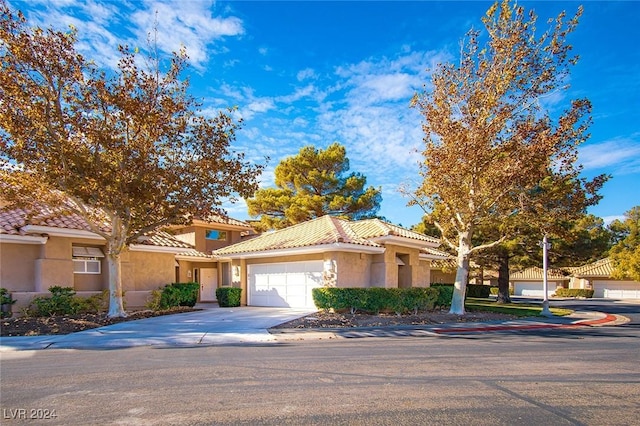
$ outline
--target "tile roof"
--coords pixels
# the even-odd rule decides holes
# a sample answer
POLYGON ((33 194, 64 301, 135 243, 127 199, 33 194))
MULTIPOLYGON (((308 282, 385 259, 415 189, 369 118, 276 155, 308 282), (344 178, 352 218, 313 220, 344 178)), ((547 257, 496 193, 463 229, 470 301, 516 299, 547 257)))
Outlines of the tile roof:
POLYGON ((247 230, 251 230, 254 228, 247 222, 243 221, 231 218, 231 217, 220 215, 211 215, 204 218, 196 219, 206 223, 211 223, 231 225, 237 227, 246 228, 247 230))
MULTIPOLYGON (((56 210, 40 205, 38 211, 30 215, 30 211, 23 209, 0 210, 0 234, 19 235, 29 235, 24 229, 25 226, 29 225, 78 230, 91 232, 91 229, 87 222, 80 216, 76 214, 64 214, 60 210, 56 210)), ((157 231, 138 238, 136 244, 161 247, 172 247, 176 248, 193 249, 192 245, 179 240, 165 231, 157 231)), ((108 230, 108 224, 103 224, 103 229, 108 230)))
MULTIPOLYGON (((521 271, 511 273, 509 279, 522 281, 523 280, 543 280, 543 269, 538 267, 531 267, 521 271)), ((548 269, 547 278, 550 280, 562 280, 569 279, 566 272, 562 270, 558 269, 552 269, 548 269)))
POLYGON ((91 231, 90 227, 84 219, 78 215, 74 214, 65 214, 60 211, 44 206, 39 206, 38 211, 34 213, 27 210, 18 208, 9 210, 4 210, 0 211, 0 233, 19 235, 26 235, 26 233, 22 228, 27 225, 44 226, 87 231, 91 231))
POLYGON ((170 234, 166 232, 162 231, 156 231, 152 233, 148 233, 143 236, 138 238, 136 244, 163 247, 171 247, 189 249, 193 249, 193 246, 190 244, 179 240, 170 234))
POLYGON ((382 221, 378 219, 368 219, 352 222, 350 222, 350 226, 357 234, 363 238, 372 238, 386 236, 394 236, 407 238, 432 243, 439 244, 439 240, 433 237, 428 236, 382 221))
POLYGON ((578 277, 610 277, 613 271, 613 264, 610 258, 604 258, 590 264, 584 265, 579 267, 571 268, 571 275, 578 277))
POLYGON ((437 242, 437 240, 376 219, 352 222, 326 215, 321 217, 286 228, 279 230, 262 234, 254 238, 214 251, 214 255, 224 255, 309 247, 327 244, 340 243, 372 247, 383 247, 372 238, 390 235, 401 236, 427 242, 437 242))

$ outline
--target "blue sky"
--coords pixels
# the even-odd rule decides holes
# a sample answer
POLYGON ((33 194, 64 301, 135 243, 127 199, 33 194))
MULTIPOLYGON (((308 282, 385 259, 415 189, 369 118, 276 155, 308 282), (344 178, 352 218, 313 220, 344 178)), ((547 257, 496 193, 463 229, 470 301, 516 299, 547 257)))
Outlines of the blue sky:
MULTIPOLYGON (((12 7, 23 11, 32 24, 63 29, 72 24, 79 30, 79 50, 105 67, 113 67, 117 59, 117 44, 144 47, 149 32, 157 19, 159 49, 168 53, 184 45, 190 57, 191 93, 202 100, 205 114, 234 105, 245 122, 234 146, 257 163, 271 157, 262 179, 262 186, 273 185, 273 170, 282 158, 296 154, 305 144, 323 148, 336 141, 346 147, 352 170, 365 174, 369 185, 382 188, 383 199, 379 213, 392 222, 410 226, 419 222, 423 212, 418 208, 409 208, 397 189, 401 185, 415 186, 419 178, 418 167, 422 145, 421 116, 408 106, 411 96, 430 80, 427 69, 439 62, 456 60, 460 40, 471 27, 482 28, 480 19, 492 3, 486 1, 340 2, 308 1, 249 1, 217 2, 201 0, 151 1, 8 0, 12 7)), ((638 48, 640 1, 586 1, 580 24, 570 40, 581 59, 572 71, 569 90, 553 100, 562 108, 573 98, 588 97, 594 105, 590 140, 579 149, 585 178, 608 172, 614 177, 602 188, 603 200, 589 212, 609 220, 640 204, 640 52, 638 48)), ((571 16, 582 2, 519 1, 522 6, 536 10, 541 30, 547 20, 565 9, 571 16)), ((245 203, 226 206, 231 217, 248 219, 245 203)))

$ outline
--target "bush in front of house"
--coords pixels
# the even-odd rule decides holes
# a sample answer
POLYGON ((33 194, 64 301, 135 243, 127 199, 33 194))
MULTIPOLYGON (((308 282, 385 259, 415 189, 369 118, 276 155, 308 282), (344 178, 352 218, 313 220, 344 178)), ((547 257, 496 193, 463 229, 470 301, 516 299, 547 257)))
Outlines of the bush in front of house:
POLYGON ((0 288, 0 304, 2 308, 0 312, 0 318, 8 318, 12 316, 12 305, 17 302, 12 297, 10 292, 5 288, 0 288))
POLYGON ((454 289, 454 285, 450 284, 432 283, 431 288, 438 288, 438 296, 434 306, 441 307, 446 307, 451 305, 451 301, 453 296, 454 289))
POLYGON ((483 298, 488 298, 490 295, 491 287, 487 285, 477 284, 467 284, 466 291, 466 297, 483 298))
POLYGON ((236 307, 240 306, 241 302, 241 295, 242 289, 235 287, 221 287, 216 289, 216 296, 218 303, 220 307, 236 307))
POLYGON ((75 290, 71 287, 52 286, 48 289, 52 296, 37 296, 32 299, 27 310, 28 316, 45 317, 57 315, 74 315, 80 313, 82 308, 82 303, 81 298, 77 297, 75 290))
POLYGON ((164 286, 162 289, 152 292, 152 300, 147 306, 154 310, 164 310, 180 306, 193 307, 197 302, 199 287, 200 287, 198 283, 190 282, 188 283, 172 283, 164 286))
MULTIPOLYGON (((496 296, 499 294, 499 287, 497 286, 491 286, 490 289, 490 294, 496 296)), ((510 287, 509 289, 509 293, 510 295, 514 295, 514 289, 510 287)))
POLYGON ((575 289, 557 288, 555 292, 555 297, 575 297, 592 298, 594 293, 594 289, 575 289))
POLYGON ((339 311, 348 309, 353 314, 359 311, 377 314, 381 311, 390 311, 399 314, 410 312, 416 313, 420 310, 432 310, 438 295, 438 290, 433 288, 351 288, 321 287, 312 289, 313 300, 317 308, 327 310, 331 309, 339 311))

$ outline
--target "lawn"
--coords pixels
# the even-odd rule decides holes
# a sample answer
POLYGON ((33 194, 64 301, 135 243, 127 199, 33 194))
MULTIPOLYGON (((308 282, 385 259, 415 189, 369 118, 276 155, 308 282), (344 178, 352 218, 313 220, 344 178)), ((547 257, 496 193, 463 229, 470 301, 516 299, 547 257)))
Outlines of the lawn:
MULTIPOLYGON (((465 309, 468 311, 479 311, 501 313, 514 315, 520 317, 524 317, 539 316, 542 311, 542 304, 526 303, 519 303, 497 304, 495 299, 473 298, 467 298, 465 305, 465 309)), ((553 315, 560 316, 565 316, 570 314, 574 311, 567 309, 550 307, 549 309, 553 315)))

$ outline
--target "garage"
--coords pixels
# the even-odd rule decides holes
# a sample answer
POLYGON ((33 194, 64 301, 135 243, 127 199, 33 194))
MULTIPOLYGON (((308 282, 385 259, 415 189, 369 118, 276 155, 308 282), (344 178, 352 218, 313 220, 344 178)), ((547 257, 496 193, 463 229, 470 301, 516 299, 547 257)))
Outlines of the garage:
POLYGON ((248 265, 248 305, 253 306, 307 308, 315 308, 312 297, 311 289, 322 286, 323 261, 290 262, 248 265))
MULTIPOLYGON (((518 282, 514 284, 514 295, 518 296, 522 296, 537 297, 543 298, 544 296, 543 284, 540 282, 518 282)), ((557 284, 555 282, 551 283, 551 281, 548 285, 548 297, 554 295, 557 284)))
POLYGON ((631 281, 594 281, 593 284, 594 294, 593 298, 622 299, 640 299, 640 283, 631 281))

